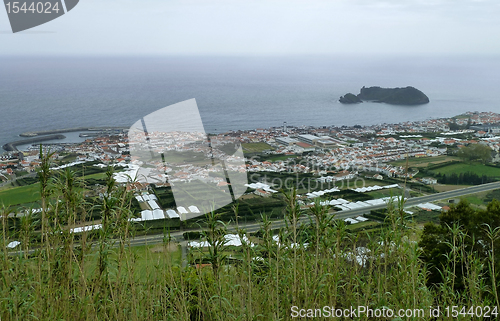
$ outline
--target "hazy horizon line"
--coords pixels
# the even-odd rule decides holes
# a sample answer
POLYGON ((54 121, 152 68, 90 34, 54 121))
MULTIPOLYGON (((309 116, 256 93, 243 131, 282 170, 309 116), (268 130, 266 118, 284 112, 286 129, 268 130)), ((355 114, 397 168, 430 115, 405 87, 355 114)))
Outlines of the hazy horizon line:
POLYGON ((307 54, 293 53, 288 54, 278 53, 266 53, 258 54, 254 53, 244 54, 229 54, 220 53, 216 54, 204 53, 194 54, 196 53, 182 54, 158 54, 154 53, 146 54, 118 54, 114 53, 104 54, 70 54, 66 53, 58 54, 47 53, 33 54, 0 54, 0 58, 279 58, 283 57, 288 58, 367 58, 387 58, 391 57, 404 58, 491 58, 500 58, 500 53, 419 53, 415 54, 403 53, 319 53, 315 54, 311 53, 307 54))

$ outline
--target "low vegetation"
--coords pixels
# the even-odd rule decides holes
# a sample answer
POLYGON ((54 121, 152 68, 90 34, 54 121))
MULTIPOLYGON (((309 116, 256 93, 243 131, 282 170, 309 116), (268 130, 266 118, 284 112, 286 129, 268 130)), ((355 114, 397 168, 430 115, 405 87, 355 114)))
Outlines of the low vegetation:
POLYGON ((436 164, 457 160, 457 157, 451 156, 441 155, 443 156, 427 157, 414 157, 408 158, 408 160, 404 159, 395 161, 390 163, 391 164, 395 166, 406 166, 407 160, 409 167, 416 168, 418 168, 435 165, 436 164))
POLYGON ((491 159, 491 155, 492 151, 491 148, 486 145, 480 144, 470 144, 469 146, 463 147, 458 150, 457 155, 458 157, 468 161, 473 161, 477 160, 483 163, 488 163, 491 159))
POLYGON ((457 157, 451 158, 450 156, 449 160, 445 160, 431 163, 427 163, 423 166, 424 163, 415 162, 409 166, 419 170, 417 177, 421 178, 426 177, 433 177, 437 179, 439 184, 462 185, 475 185, 498 181, 500 178, 500 167, 492 164, 484 164, 479 161, 460 161, 457 157))
MULTIPOLYGON (((500 232, 498 227, 499 203, 494 201, 485 212, 475 212, 462 202, 440 217, 440 225, 427 226, 419 246, 418 241, 419 230, 403 218, 403 204, 389 204, 384 224, 373 233, 352 230, 342 220, 335 220, 319 202, 308 210, 309 224, 305 226, 299 222, 300 210, 294 190, 284 195, 286 204, 285 227, 277 231, 263 212, 259 233, 247 240, 245 228, 237 228, 237 233, 243 241, 241 247, 229 249, 223 242, 229 228, 218 213, 209 213, 206 218, 206 227, 200 236, 210 246, 205 249, 193 249, 182 259, 171 251, 172 245, 167 233, 153 256, 148 248, 135 248, 130 241, 135 232, 130 224, 132 198, 124 187, 116 184, 111 171, 107 172, 103 201, 92 208, 82 196, 79 179, 69 169, 54 179, 47 163, 42 162, 39 190, 44 209, 40 216, 24 216, 17 227, 11 228, 7 207, 1 212, 0 259, 2 274, 0 281, 0 320, 284 320, 290 318, 292 307, 307 308, 321 308, 325 306, 346 309, 363 305, 372 309, 422 309, 427 312, 431 306, 500 306, 498 294, 500 232), (92 211, 99 211, 102 218, 102 229, 77 235, 68 231, 79 219, 83 219, 92 211), (22 242, 15 250, 8 250, 7 246, 13 239, 22 242)), ((239 207, 232 207, 230 212, 235 222, 239 220, 239 207)), ((463 315, 462 320, 477 320, 469 315, 463 315)), ((374 319, 362 315, 359 320, 374 319)), ((376 318, 380 320, 394 320, 394 318, 376 318)), ((448 320, 443 315, 436 320, 448 320)))
POLYGON ((0 195, 1 205, 7 207, 19 204, 24 204, 34 202, 40 200, 40 187, 38 183, 35 184, 17 187, 8 188, 0 191, 0 195))

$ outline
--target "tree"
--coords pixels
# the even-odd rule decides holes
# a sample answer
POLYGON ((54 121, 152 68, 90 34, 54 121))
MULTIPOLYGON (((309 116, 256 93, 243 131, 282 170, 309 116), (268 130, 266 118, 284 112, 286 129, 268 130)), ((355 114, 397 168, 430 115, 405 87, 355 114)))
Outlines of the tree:
POLYGON ((471 118, 469 117, 466 125, 466 129, 469 129, 472 124, 471 118))
POLYGON ((491 259, 491 253, 500 253, 500 237, 492 239, 492 231, 500 225, 500 201, 494 200, 489 203, 486 210, 474 210, 467 201, 461 200, 456 206, 451 205, 450 211, 441 213, 439 225, 430 223, 425 225, 422 237, 419 245, 423 251, 422 258, 427 265, 429 273, 428 284, 434 285, 444 282, 443 277, 446 271, 453 271, 454 278, 453 283, 454 290, 464 290, 466 286, 464 282, 470 262, 469 254, 482 262, 483 269, 482 273, 490 275, 491 280, 496 280, 500 261, 499 257, 491 259), (486 268, 489 264, 497 269, 486 268))
POLYGON ((454 118, 453 121, 448 123, 448 125, 451 131, 453 131, 460 130, 461 128, 456 122, 454 118))
POLYGON ((461 158, 466 161, 470 161, 479 160, 483 163, 487 163, 487 162, 491 161, 491 155, 492 151, 490 147, 482 144, 470 144, 469 146, 463 147, 457 152, 457 156, 461 158))
POLYGON ((443 226, 432 223, 425 224, 422 236, 419 245, 423 250, 422 258, 427 265, 429 273, 428 282, 430 284, 437 284, 442 282, 440 271, 442 266, 446 263, 446 258, 445 254, 450 250, 446 243, 446 230, 441 227, 443 226))

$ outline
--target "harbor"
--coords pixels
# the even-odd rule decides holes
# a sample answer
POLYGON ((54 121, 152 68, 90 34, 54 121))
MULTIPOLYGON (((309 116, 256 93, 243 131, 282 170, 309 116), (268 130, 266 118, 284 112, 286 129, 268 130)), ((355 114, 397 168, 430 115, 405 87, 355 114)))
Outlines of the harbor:
POLYGON ((18 151, 18 150, 17 146, 22 145, 30 144, 39 142, 48 141, 46 140, 64 139, 67 137, 61 134, 52 134, 54 135, 35 137, 21 140, 13 142, 8 143, 4 145, 3 144, 3 149, 7 151, 18 151))
POLYGON ((26 139, 19 140, 7 143, 2 146, 5 151, 19 151, 19 147, 20 147, 35 143, 59 141, 53 143, 76 143, 82 140, 89 138, 104 136, 117 135, 125 133, 128 131, 128 127, 78 127, 76 128, 59 129, 53 130, 43 131, 25 132, 19 135, 21 137, 26 137, 26 139))
POLYGON ((20 134, 19 136, 24 137, 36 137, 45 135, 58 134, 70 132, 80 132, 84 131, 93 132, 107 132, 118 131, 122 132, 129 129, 127 127, 78 127, 74 128, 60 129, 53 130, 41 131, 25 132, 20 134))

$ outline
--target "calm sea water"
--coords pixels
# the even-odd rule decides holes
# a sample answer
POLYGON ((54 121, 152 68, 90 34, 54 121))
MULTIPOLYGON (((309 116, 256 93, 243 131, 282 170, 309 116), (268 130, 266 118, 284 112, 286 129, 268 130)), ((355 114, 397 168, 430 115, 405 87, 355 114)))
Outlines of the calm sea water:
POLYGON ((463 58, 428 57, 422 58, 374 57, 262 57, 258 58, 214 57, 140 57, 118 58, 60 57, 28 58, 0 57, 0 144, 19 139, 18 135, 22 132, 84 126, 129 126, 142 117, 158 109, 187 99, 196 98, 206 130, 210 132, 280 126, 285 121, 290 125, 365 125, 452 116, 467 111, 500 111, 498 88, 500 88, 500 58, 469 57, 463 58), (418 88, 429 96, 431 103, 422 106, 408 107, 369 103, 346 105, 338 103, 338 97, 348 92, 358 93, 361 86, 403 87, 409 85, 418 88))

